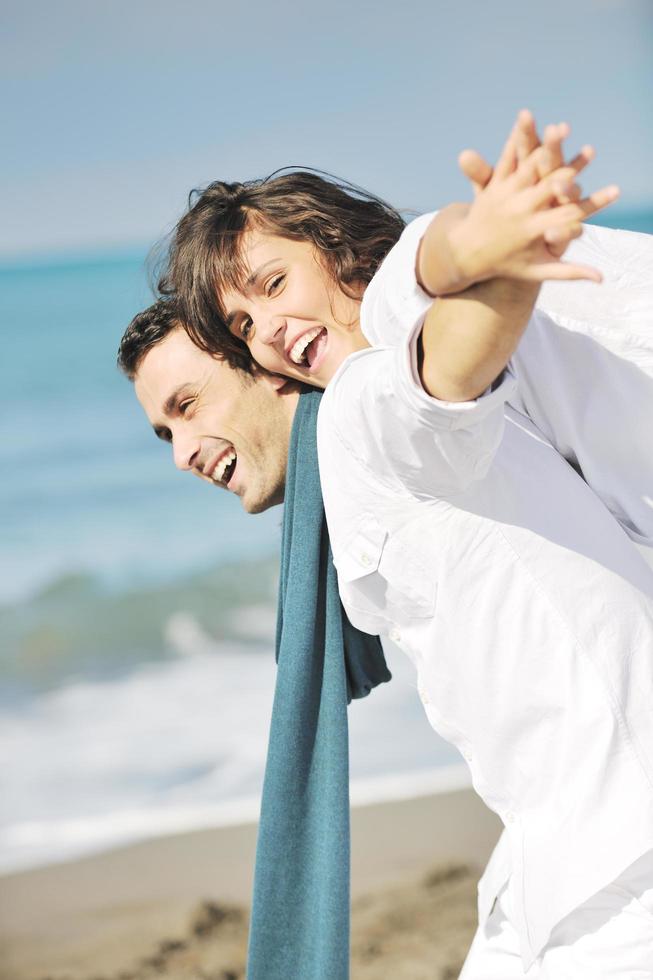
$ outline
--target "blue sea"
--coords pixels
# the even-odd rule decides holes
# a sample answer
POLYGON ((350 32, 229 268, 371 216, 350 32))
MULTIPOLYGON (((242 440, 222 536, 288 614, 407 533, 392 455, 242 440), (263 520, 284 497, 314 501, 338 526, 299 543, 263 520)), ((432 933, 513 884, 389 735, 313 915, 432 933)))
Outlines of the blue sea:
MULTIPOLYGON (((257 818, 275 674, 273 643, 281 510, 253 517, 243 514, 237 498, 174 470, 169 448, 155 439, 128 383, 115 368, 116 349, 130 317, 150 301, 143 250, 77 258, 43 258, 0 267, 0 328, 2 335, 0 434, 2 477, 0 484, 0 765, 3 775, 0 809, 0 874, 54 862, 154 835, 257 818)), ((389 652, 395 680, 350 708, 353 800, 364 802, 466 783, 456 751, 435 737, 423 714, 411 669, 401 654, 389 652)), ((605 216, 603 223, 653 233, 653 209, 605 216)))

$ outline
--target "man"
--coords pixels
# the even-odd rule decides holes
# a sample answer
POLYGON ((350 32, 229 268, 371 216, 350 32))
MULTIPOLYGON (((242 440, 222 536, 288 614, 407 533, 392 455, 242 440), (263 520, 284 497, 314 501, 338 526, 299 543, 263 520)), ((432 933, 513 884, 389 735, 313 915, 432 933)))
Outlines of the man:
POLYGON ((316 431, 318 393, 308 390, 300 400, 295 386, 257 371, 249 374, 197 349, 181 326, 173 302, 157 303, 131 323, 120 345, 119 365, 130 378, 159 438, 172 443, 176 465, 240 495, 244 508, 253 513, 286 498, 282 538, 276 653, 278 666, 259 826, 248 956, 248 976, 253 980, 324 980, 346 980, 349 974, 349 830, 348 699, 366 696, 374 686, 390 679, 378 639, 356 631, 344 617, 329 548, 317 464, 316 431))
MULTIPOLYGON (((475 401, 451 403, 432 397, 428 325, 412 334, 403 352, 367 351, 351 357, 326 395, 319 425, 324 492, 343 602, 354 625, 392 637, 416 663, 427 716, 438 730, 460 747, 470 764, 477 791, 504 819, 508 832, 481 890, 482 925, 464 977, 521 976, 556 957, 577 955, 578 935, 565 945, 558 935, 574 928, 574 916, 590 920, 581 931, 600 944, 577 974, 598 977, 606 956, 649 956, 653 918, 636 912, 651 899, 652 869, 642 864, 653 845, 653 796, 650 783, 652 578, 617 525, 584 484, 523 417, 503 407, 511 378, 475 401), (607 917, 618 934, 606 938, 600 925, 611 896, 616 903, 607 917), (595 922, 586 904, 594 895, 605 908, 595 922), (425 351, 420 374, 415 372, 419 338, 425 351), (488 908, 498 892, 501 896, 491 917, 488 908), (630 864, 631 879, 618 880, 630 864)), ((172 442, 176 464, 239 494, 247 510, 257 511, 281 499, 287 440, 299 394, 260 374, 251 380, 194 347, 173 319, 162 314, 140 339, 132 323, 121 349, 121 364, 134 377, 137 393, 159 437, 172 442), (236 469, 230 473, 232 448, 239 454, 236 469)))
MULTIPOLYGON (((515 385, 504 369, 528 321, 538 291, 494 281, 436 302, 396 350, 364 350, 345 360, 323 397, 318 432, 322 485, 342 600, 351 622, 365 632, 390 636, 414 662, 428 719, 467 759, 477 791, 508 828, 481 887, 479 931, 463 974, 467 980, 492 978, 647 975, 653 943, 653 631, 653 578, 644 563, 605 507, 527 418, 505 405, 515 385)), ((158 434, 182 445, 177 463, 238 492, 244 501, 276 499, 275 494, 251 494, 253 452, 241 464, 238 446, 261 445, 259 438, 245 438, 227 387, 226 434, 211 433, 211 396, 221 398, 215 367, 204 366, 169 332, 132 363, 138 394, 158 434), (194 375, 190 384, 179 374, 180 366, 194 375)), ((250 394, 241 407, 262 409, 250 394)), ((250 425, 270 426, 259 414, 250 425)), ((428 268, 420 281, 431 291, 428 268)))
POLYGON ((158 437, 172 446, 175 465, 213 484, 237 493, 247 513, 258 513, 283 501, 289 437, 300 390, 298 385, 260 371, 233 370, 223 361, 209 356, 194 345, 180 324, 172 302, 159 302, 133 319, 122 340, 119 353, 119 366, 134 383, 136 394, 158 437))

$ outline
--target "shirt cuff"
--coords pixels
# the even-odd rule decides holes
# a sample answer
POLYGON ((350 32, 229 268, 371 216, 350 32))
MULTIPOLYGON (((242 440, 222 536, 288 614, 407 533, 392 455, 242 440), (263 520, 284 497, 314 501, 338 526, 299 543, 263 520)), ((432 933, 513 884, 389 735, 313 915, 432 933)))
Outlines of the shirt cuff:
POLYGON ((434 302, 436 298, 425 291, 418 282, 416 264, 420 244, 429 226, 439 212, 435 211, 421 216, 409 223, 401 235, 398 257, 402 262, 397 268, 400 302, 410 304, 410 308, 422 309, 423 316, 434 302))
POLYGON ((361 330, 372 346, 395 346, 402 343, 407 333, 416 324, 421 322, 434 301, 434 297, 425 292, 417 282, 416 271, 417 254, 421 240, 436 212, 419 217, 407 225, 398 241, 389 252, 364 293, 361 308, 361 330))
POLYGON ((440 400, 428 394, 423 388, 418 369, 418 342, 422 327, 420 324, 414 327, 404 343, 396 350, 398 387, 401 398, 425 423, 440 429, 454 430, 473 427, 506 402, 516 392, 517 382, 509 366, 505 368, 497 380, 480 396, 474 400, 462 402, 452 402, 440 400))

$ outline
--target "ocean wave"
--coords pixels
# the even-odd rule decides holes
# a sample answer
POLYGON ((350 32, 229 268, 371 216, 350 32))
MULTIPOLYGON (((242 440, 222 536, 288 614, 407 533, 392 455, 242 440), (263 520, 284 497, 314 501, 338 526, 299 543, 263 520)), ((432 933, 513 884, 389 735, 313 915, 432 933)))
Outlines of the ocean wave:
MULTIPOLYGON (((0 831, 0 876, 55 862, 60 862, 145 840, 167 835, 258 822, 260 808, 260 794, 215 803, 180 807, 168 807, 155 811, 151 809, 131 809, 90 818, 71 818, 54 824, 43 821, 30 821, 0 831)), ((351 805, 356 807, 456 791, 472 786, 468 767, 462 764, 452 765, 354 780, 351 785, 351 805)))
MULTIPOLYGON (((220 642, 191 614, 171 612, 163 624, 172 659, 139 665, 129 675, 100 682, 78 678, 0 714, 0 766, 3 772, 3 806, 0 815, 0 871, 7 872, 79 856, 150 836, 255 819, 263 777, 276 673, 272 643, 220 642)), ((413 666, 403 654, 390 648, 387 652, 394 678, 367 698, 349 706, 352 798, 357 804, 450 788, 461 776, 444 772, 461 761, 456 751, 432 733, 416 692, 413 666)), ((260 615, 256 607, 240 606, 244 616, 239 628, 260 615)))
POLYGON ((98 575, 83 572, 59 575, 40 589, 33 597, 0 606, 0 632, 3 638, 0 672, 5 706, 35 694, 45 692, 75 679, 107 680, 127 674, 144 663, 170 660, 194 641, 182 623, 192 621, 216 646, 236 640, 243 648, 269 646, 273 638, 276 601, 277 559, 228 563, 200 572, 191 572, 176 580, 122 587, 112 586, 98 575))

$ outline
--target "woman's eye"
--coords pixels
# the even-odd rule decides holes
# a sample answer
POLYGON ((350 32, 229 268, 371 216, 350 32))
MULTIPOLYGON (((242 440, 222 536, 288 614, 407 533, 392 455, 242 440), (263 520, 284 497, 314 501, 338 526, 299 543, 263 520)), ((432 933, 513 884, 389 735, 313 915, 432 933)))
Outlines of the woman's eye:
POLYGON ((285 274, 280 274, 271 280, 267 288, 267 295, 269 296, 273 294, 280 286, 283 282, 285 278, 285 274))
POLYGON ((252 328, 252 323, 251 319, 247 318, 241 322, 239 329, 242 339, 246 341, 248 338, 252 328))
POLYGON ((189 399, 179 404, 179 411, 182 416, 186 414, 188 409, 191 405, 194 399, 189 399))

